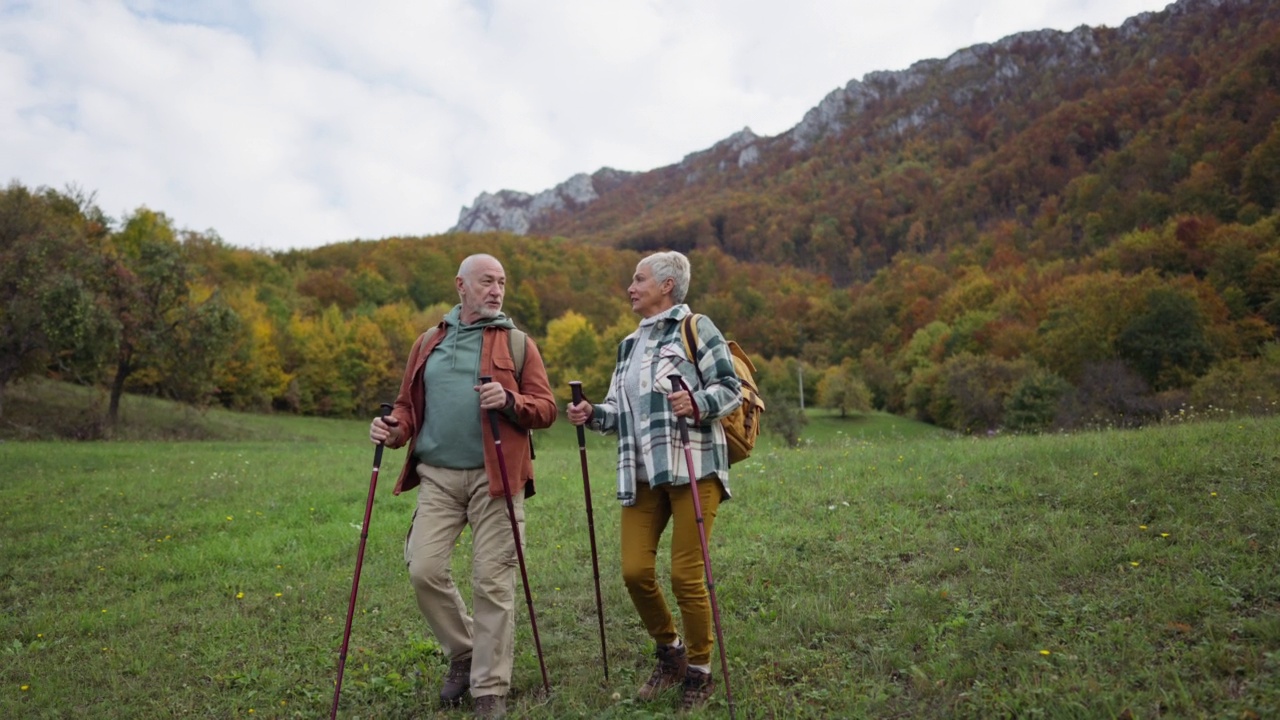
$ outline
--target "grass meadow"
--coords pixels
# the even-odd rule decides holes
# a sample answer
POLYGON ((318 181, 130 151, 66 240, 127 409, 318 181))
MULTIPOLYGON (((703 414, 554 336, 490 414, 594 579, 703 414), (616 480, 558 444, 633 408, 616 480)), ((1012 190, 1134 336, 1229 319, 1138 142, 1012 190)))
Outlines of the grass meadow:
MULTIPOLYGON (((812 415, 800 450, 766 444, 732 472, 734 499, 723 506, 711 547, 738 718, 1280 718, 1280 418, 1225 419, 1144 429, 1030 437, 959 438, 896 417, 812 415)), ((186 412, 128 397, 125 418, 131 427, 174 428, 171 441, 47 442, 36 428, 9 421, 0 456, 0 718, 316 718, 328 715, 373 455, 364 422, 186 412)), ((564 422, 537 435, 538 494, 528 502, 528 571, 552 693, 545 697, 521 591, 511 715, 530 718, 650 718, 674 715, 676 694, 646 705, 629 698, 651 669, 651 650, 619 578, 612 438, 587 437, 607 628, 609 680, 603 678, 577 440, 564 422)), ((459 718, 471 711, 436 711, 433 700, 447 665, 416 610, 401 558, 414 498, 390 495, 404 456, 386 453, 367 545, 339 718, 459 718)), ((467 596, 469 538, 463 535, 454 573, 467 596)), ((724 693, 692 717, 728 717, 724 693)), ((14 393, 5 412, 34 401, 14 393)))

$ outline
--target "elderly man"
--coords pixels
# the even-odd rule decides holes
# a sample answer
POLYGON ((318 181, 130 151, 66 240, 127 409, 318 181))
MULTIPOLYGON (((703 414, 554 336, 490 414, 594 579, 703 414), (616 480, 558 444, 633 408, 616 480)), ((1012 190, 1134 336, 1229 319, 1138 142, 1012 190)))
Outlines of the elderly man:
POLYGON ((369 439, 393 449, 408 444, 408 457, 394 493, 418 487, 417 507, 405 547, 405 558, 420 611, 451 661, 440 695, 442 705, 456 705, 470 689, 477 718, 503 718, 513 665, 515 605, 514 570, 517 558, 494 439, 485 417, 489 410, 498 411, 501 445, 520 534, 523 540, 524 499, 534 492, 529 430, 551 426, 558 414, 544 365, 536 345, 501 312, 507 278, 499 260, 484 254, 470 256, 461 263, 455 282, 461 302, 435 327, 423 334, 412 349, 393 411, 386 417, 372 420, 369 439), (451 558, 456 541, 468 523, 473 533, 472 577, 474 616, 470 614, 451 577, 451 558), (481 385, 482 375, 493 379, 481 385))

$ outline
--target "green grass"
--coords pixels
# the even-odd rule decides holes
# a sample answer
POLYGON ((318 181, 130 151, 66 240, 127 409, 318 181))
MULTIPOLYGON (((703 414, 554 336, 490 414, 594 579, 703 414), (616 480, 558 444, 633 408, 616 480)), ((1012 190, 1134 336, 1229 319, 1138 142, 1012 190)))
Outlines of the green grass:
MULTIPOLYGON (((1280 717, 1280 419, 1244 419, 1064 436, 959 438, 889 416, 853 419, 815 416, 798 451, 769 441, 733 471, 734 500, 723 506, 711 546, 737 713, 741 718, 842 717, 1255 718, 1280 717)), ((74 443, 6 441, 0 447, 0 718, 327 717, 372 460, 365 422, 231 416, 227 426, 251 436, 217 441, 74 443)), ((612 439, 587 436, 606 613, 610 682, 603 682, 576 437, 570 425, 559 423, 537 437, 538 495, 529 501, 527 562, 553 696, 539 699, 540 676, 523 601, 520 605, 512 716, 642 718, 671 715, 676 697, 645 705, 628 699, 650 670, 651 650, 619 579, 612 439)), ((390 451, 384 461, 366 553, 340 712, 342 718, 453 718, 431 707, 446 665, 415 608, 400 556, 414 501, 389 494, 404 454, 390 451)), ((722 692, 695 718, 728 716, 722 692)), ((465 536, 454 569, 467 595, 465 536)))

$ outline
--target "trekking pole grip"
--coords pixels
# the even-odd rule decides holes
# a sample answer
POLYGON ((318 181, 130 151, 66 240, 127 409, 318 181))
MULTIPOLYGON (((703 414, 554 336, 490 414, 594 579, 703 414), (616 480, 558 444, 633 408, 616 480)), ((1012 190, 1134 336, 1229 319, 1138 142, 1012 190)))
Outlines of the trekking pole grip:
MULTIPOLYGON (((677 416, 677 423, 681 441, 687 448, 690 441, 687 419, 682 416, 677 416)), ((688 392, 688 389, 683 380, 681 374, 670 374, 668 379, 673 389, 678 389, 688 392)))
MULTIPOLYGON (((381 442, 376 445, 374 464, 375 468, 380 466, 380 464, 384 447, 384 443, 381 442)), ((392 404, 384 402, 380 404, 380 418, 386 418, 393 408, 392 404)))
MULTIPOLYGON (((582 385, 581 381, 570 381, 569 384, 571 388, 572 396, 572 404, 575 406, 583 401, 584 397, 582 390, 582 385)), ((585 438, 584 427, 579 424, 576 428, 580 448, 585 447, 585 438)))
MULTIPOLYGON (((501 440, 499 433, 499 429, 497 411, 492 409, 486 411, 489 420, 494 442, 500 444, 501 440)), ((481 375, 478 379, 481 385, 487 384, 493 381, 492 376, 485 375, 481 375)))

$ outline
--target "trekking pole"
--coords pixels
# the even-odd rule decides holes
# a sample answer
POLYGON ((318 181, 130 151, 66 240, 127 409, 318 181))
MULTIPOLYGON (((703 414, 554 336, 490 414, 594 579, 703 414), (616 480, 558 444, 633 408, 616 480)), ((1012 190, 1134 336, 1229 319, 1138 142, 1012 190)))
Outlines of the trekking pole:
MULTIPOLYGON (((529 614, 534 641, 546 694, 550 695, 549 682, 541 647, 532 597, 527 575, 525 560, 515 512, 505 459, 502 452, 502 442, 500 436, 497 410, 489 410, 488 415, 500 471, 510 521, 529 614)), ((491 376, 481 376, 478 381, 483 385, 492 381, 491 376)))
MULTIPOLYGON (((693 501, 706 578, 720 658, 725 691, 730 717, 735 718, 735 708, 730 686, 726 651, 712 570, 709 556, 708 545, 690 442, 687 420, 684 416, 677 416, 678 430, 683 448, 689 475, 691 493, 693 501)), ((667 376, 672 386, 691 393, 679 373, 667 376)))
MULTIPOLYGON (((383 443, 378 443, 375 449, 372 471, 361 530, 359 545, 339 659, 338 670, 330 716, 331 720, 336 718, 349 642, 356 599, 374 500, 377 481, 384 447, 383 443)), ((392 408, 390 403, 382 403, 380 416, 385 418, 392 408)))
MULTIPOLYGON (((576 427, 580 454, 580 460, 583 479, 586 514, 589 532, 597 609, 604 675, 607 683, 609 679, 606 639, 596 541, 593 518, 592 501, 589 479, 584 427, 580 425, 576 427)), ((580 381, 570 381, 574 406, 583 401, 582 385, 580 381)))

